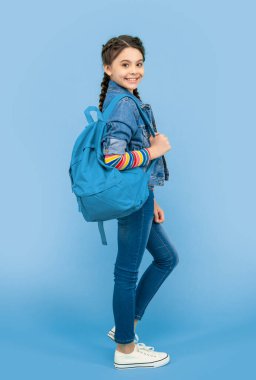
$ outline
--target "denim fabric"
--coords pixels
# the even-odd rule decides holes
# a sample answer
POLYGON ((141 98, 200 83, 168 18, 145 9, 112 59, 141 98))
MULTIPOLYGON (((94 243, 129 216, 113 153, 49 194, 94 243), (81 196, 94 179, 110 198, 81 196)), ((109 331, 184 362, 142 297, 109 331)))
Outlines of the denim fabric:
POLYGON ((133 341, 135 337, 134 328, 134 318, 141 320, 146 309, 149 303, 164 281, 172 271, 179 261, 179 257, 175 248, 170 241, 166 232, 161 223, 154 222, 154 191, 150 190, 148 198, 141 208, 135 212, 125 217, 118 218, 118 250, 115 264, 114 275, 113 311, 115 322, 115 341, 118 343, 129 343, 133 341), (141 277, 137 286, 139 268, 146 248, 152 256, 153 260, 141 277))
MULTIPOLYGON (((103 154, 123 154, 128 150, 136 150, 151 146, 149 140, 150 134, 147 127, 144 122, 135 103, 129 97, 125 97, 119 101, 115 109, 109 119, 102 140, 102 144, 103 154)), ((164 180, 169 180, 169 173, 166 162, 165 157, 161 155, 161 157, 156 158, 157 161, 151 173, 148 184, 150 189, 153 189, 154 185, 164 185, 164 180)), ((121 86, 114 81, 110 80, 104 102, 102 111, 104 111, 111 101, 117 94, 124 93, 130 94, 129 90, 121 86)), ((138 99, 141 107, 147 115, 155 131, 157 132, 154 116, 150 105, 138 99)), ((142 169, 146 170, 146 166, 142 169)))

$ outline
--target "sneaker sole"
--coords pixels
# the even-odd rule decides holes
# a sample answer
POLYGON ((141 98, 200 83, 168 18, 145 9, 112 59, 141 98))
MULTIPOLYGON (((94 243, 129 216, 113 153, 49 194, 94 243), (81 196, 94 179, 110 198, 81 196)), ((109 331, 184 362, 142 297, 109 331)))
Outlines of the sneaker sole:
POLYGON ((162 366, 165 365, 170 362, 170 357, 167 353, 167 356, 164 358, 160 360, 155 361, 150 363, 131 363, 123 364, 114 362, 114 367, 117 369, 125 369, 144 368, 157 368, 162 366))

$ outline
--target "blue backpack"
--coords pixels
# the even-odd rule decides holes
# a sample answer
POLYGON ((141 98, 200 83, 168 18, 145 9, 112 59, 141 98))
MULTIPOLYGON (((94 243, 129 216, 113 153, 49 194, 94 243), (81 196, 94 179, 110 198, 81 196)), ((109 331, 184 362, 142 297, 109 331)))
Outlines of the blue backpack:
POLYGON ((78 210, 87 222, 98 222, 98 227, 101 237, 102 244, 107 245, 103 222, 104 221, 126 216, 138 210, 145 202, 149 196, 148 181, 154 165, 157 160, 153 159, 147 167, 138 167, 127 169, 121 171, 114 167, 108 166, 104 161, 104 156, 102 151, 101 142, 105 129, 108 118, 121 98, 125 96, 131 97, 135 102, 144 121, 149 128, 152 135, 156 136, 147 116, 142 110, 137 99, 134 95, 125 94, 121 94, 114 97, 103 113, 95 106, 88 106, 84 111, 88 124, 77 138, 73 147, 69 172, 72 191, 76 197, 78 205, 78 210), (95 122, 90 113, 92 111, 96 111, 98 119, 95 122))

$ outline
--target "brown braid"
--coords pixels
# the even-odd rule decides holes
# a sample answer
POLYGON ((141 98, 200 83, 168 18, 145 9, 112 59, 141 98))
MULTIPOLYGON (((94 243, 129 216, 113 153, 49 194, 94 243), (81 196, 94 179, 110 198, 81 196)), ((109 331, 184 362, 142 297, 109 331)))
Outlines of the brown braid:
MULTIPOLYGON (((145 49, 143 45, 141 40, 137 37, 133 37, 129 35, 119 35, 121 36, 111 38, 107 43, 102 45, 102 49, 101 56, 103 65, 111 65, 113 61, 119 54, 124 48, 131 47, 138 49, 142 53, 143 57, 143 61, 145 61, 145 49)), ((103 104, 106 96, 110 77, 105 71, 104 74, 103 79, 101 83, 101 92, 99 98, 99 108, 102 113, 103 104)), ((140 99, 139 93, 137 87, 132 93, 139 99, 140 99)))
POLYGON ((104 102, 106 95, 110 78, 108 74, 104 72, 103 81, 102 79, 101 86, 101 92, 100 96, 99 107, 100 111, 102 111, 103 102, 104 102))
POLYGON ((138 99, 142 100, 141 99, 139 95, 138 89, 137 88, 133 91, 133 95, 135 95, 138 99))

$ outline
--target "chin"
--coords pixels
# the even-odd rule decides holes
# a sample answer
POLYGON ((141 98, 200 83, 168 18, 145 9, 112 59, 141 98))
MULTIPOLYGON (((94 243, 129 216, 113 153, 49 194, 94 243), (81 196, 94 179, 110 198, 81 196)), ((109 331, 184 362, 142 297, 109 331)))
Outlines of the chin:
POLYGON ((123 84, 124 82, 124 87, 130 90, 135 90, 138 86, 141 81, 140 79, 137 83, 133 84, 132 83, 129 87, 129 83, 127 86, 127 82, 124 80, 123 84))

